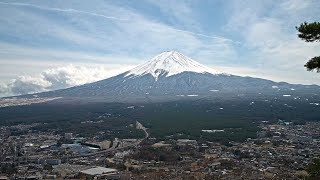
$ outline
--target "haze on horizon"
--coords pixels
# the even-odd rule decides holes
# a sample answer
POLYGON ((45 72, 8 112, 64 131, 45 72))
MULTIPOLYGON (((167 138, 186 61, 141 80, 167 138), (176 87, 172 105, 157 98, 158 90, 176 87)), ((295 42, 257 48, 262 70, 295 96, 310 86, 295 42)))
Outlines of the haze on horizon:
POLYGON ((150 0, 134 1, 123 0, 119 1, 70 1, 58 0, 53 2, 40 0, 18 1, 0 0, 0 97, 5 96, 58 89, 96 81, 106 78, 129 69, 152 58, 163 51, 170 50, 178 51, 202 64, 223 72, 237 75, 259 77, 276 81, 285 81, 291 83, 314 84, 320 85, 319 73, 307 72, 303 66, 308 59, 318 54, 320 48, 319 43, 305 43, 298 38, 294 27, 305 21, 310 22, 319 21, 320 3, 316 0, 257 1, 251 0, 240 1, 234 0, 226 2, 222 0, 206 1, 177 1, 170 0, 154 1, 150 0))

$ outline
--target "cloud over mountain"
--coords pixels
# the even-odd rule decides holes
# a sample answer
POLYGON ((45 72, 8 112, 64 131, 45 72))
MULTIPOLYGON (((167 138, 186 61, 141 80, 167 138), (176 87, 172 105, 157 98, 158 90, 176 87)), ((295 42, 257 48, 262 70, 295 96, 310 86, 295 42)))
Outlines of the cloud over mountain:
POLYGON ((20 76, 8 83, 0 83, 0 96, 5 96, 25 94, 60 89, 79 85, 96 81, 107 78, 120 72, 126 69, 111 70, 101 66, 84 66, 74 65, 70 65, 54 68, 48 69, 44 71, 37 75, 31 76, 20 76))
POLYGON ((0 95, 42 90, 61 88, 76 84, 81 81, 90 83, 89 77, 74 75, 79 73, 64 70, 45 72, 50 68, 72 64, 102 64, 106 66, 114 64, 138 64, 158 53, 167 50, 176 50, 191 57, 208 66, 226 70, 244 76, 251 76, 293 83, 312 84, 320 84, 319 74, 307 72, 303 66, 307 59, 318 55, 320 43, 305 43, 298 38, 295 27, 304 21, 310 22, 320 20, 316 14, 320 13, 318 0, 276 0, 260 1, 248 0, 212 1, 164 0, 160 2, 151 0, 131 1, 107 1, 93 0, 89 1, 69 0, 44 1, 32 0, 3 0, 0 4, 0 85, 0 95), (24 89, 18 88, 23 82, 33 86, 24 89))

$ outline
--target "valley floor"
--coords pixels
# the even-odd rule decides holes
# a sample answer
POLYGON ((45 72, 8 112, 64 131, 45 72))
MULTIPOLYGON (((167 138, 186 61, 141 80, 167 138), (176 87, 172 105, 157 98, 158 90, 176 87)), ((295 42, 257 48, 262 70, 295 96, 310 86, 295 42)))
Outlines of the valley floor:
MULTIPOLYGON (((258 137, 241 143, 237 142, 230 142, 226 145, 199 139, 169 139, 162 141, 156 138, 148 137, 142 141, 138 139, 115 139, 105 147, 101 144, 94 144, 91 139, 84 138, 82 142, 92 142, 80 145, 62 144, 72 140, 82 140, 78 138, 73 138, 71 133, 66 133, 63 137, 52 132, 40 133, 29 133, 22 135, 10 135, 10 128, 30 129, 38 124, 2 127, 0 132, 1 150, 0 158, 1 162, 1 174, 8 177, 45 179, 54 177, 59 178, 83 179, 92 177, 88 174, 83 173, 97 167, 101 169, 107 167, 115 173, 100 174, 106 177, 112 177, 122 179, 302 179, 316 177, 320 170, 318 166, 320 162, 316 160, 320 155, 320 122, 310 122, 301 125, 297 125, 280 120, 276 124, 264 121, 259 126, 258 137), (100 150, 106 148, 110 150, 100 150)), ((138 121, 135 127, 145 129, 138 121)))

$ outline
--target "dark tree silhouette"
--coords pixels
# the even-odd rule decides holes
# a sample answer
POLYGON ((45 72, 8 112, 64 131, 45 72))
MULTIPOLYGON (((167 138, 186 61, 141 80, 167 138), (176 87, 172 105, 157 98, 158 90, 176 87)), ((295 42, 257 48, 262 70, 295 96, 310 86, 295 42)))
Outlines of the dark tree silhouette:
MULTIPOLYGON (((300 25, 300 26, 295 28, 299 31, 298 37, 303 40, 307 42, 320 42, 320 22, 316 22, 310 23, 305 22, 301 24, 300 25)), ((315 70, 318 72, 320 72, 320 56, 318 56, 311 58, 304 66, 306 67, 308 71, 312 71, 315 70)))
POLYGON ((320 159, 316 159, 318 158, 312 160, 314 161, 310 164, 309 165, 307 168, 307 172, 311 175, 311 179, 318 179, 320 176, 320 159))

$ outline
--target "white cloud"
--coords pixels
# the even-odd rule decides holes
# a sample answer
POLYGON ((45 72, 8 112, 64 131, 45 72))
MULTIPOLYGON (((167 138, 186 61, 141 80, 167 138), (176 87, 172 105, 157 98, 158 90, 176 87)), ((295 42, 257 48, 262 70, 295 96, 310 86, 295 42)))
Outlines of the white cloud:
POLYGON ((43 79, 51 83, 50 88, 51 89, 59 89, 67 87, 79 85, 104 79, 110 76, 110 72, 105 69, 106 68, 100 67, 91 67, 91 68, 80 66, 76 66, 70 65, 68 66, 55 68, 46 70, 42 73, 43 79))
POLYGON ((166 19, 172 23, 170 24, 178 24, 182 26, 184 26, 188 28, 192 28, 192 30, 196 30, 198 31, 201 29, 199 28, 200 24, 198 22, 194 12, 192 8, 192 2, 190 1, 181 0, 177 1, 171 0, 162 0, 160 1, 148 0, 146 1, 154 5, 159 8, 159 10, 168 18, 166 19))
POLYGON ((31 76, 20 76, 17 78, 12 80, 8 83, 0 83, 0 97, 15 95, 17 95, 47 91, 65 88, 88 83, 93 82, 107 78, 128 70, 131 66, 127 67, 123 67, 116 69, 110 70, 109 68, 101 66, 82 66, 68 65, 66 66, 48 69, 37 75, 31 76))
POLYGON ((37 5, 33 4, 25 3, 21 3, 11 2, 13 3, 0 2, 0 4, 8 5, 19 6, 27 6, 32 7, 43 10, 54 11, 70 13, 79 13, 94 16, 105 18, 110 20, 127 21, 129 20, 127 19, 123 19, 116 17, 110 16, 106 16, 102 14, 88 12, 70 8, 66 9, 58 8, 51 8, 37 5))
POLYGON ((309 3, 313 0, 287 0, 283 2, 282 1, 281 6, 282 8, 290 11, 296 11, 294 12, 305 9, 309 7, 311 3, 309 3))
MULTIPOLYGON (((93 11, 78 9, 72 9, 68 7, 64 9, 60 8, 50 8, 42 6, 30 4, 12 3, 6 3, 6 5, 21 6, 29 6, 43 10, 53 11, 64 18, 63 22, 60 22, 50 16, 36 10, 30 11, 20 10, 11 17, 11 21, 7 21, 7 17, 1 20, 6 22, 7 26, 3 26, 4 31, 9 31, 9 29, 17 29, 16 35, 24 39, 28 33, 36 40, 32 44, 44 43, 40 41, 52 38, 58 39, 61 43, 62 47, 67 45, 73 48, 80 48, 86 51, 103 52, 107 51, 113 55, 120 54, 128 56, 143 57, 147 54, 153 56, 161 51, 170 49, 183 50, 194 53, 198 52, 201 53, 202 49, 210 50, 216 53, 218 57, 229 55, 233 48, 232 40, 218 36, 204 34, 200 32, 194 32, 187 29, 170 26, 164 23, 151 19, 128 8, 115 6, 111 4, 105 4, 106 11, 93 11), (217 44, 221 44, 224 48, 215 49, 217 44), (110 17, 117 17, 115 18, 105 18, 105 16, 110 17), (26 23, 21 25, 21 21, 26 23)), ((188 12, 188 6, 184 6, 186 10, 182 11, 182 15, 188 12)), ((180 20, 189 18, 183 18, 177 14, 180 20)), ((18 10, 9 8, 13 11, 18 10)))
MULTIPOLYGON (((241 43, 236 42, 228 38, 205 33, 197 23, 193 7, 187 2, 178 1, 165 3, 161 1, 151 1, 166 15, 161 18, 169 18, 172 25, 165 24, 160 18, 154 19, 127 6, 122 7, 100 1, 81 2, 60 0, 50 4, 46 1, 29 1, 33 4, 13 3, 2 3, 0 13, 0 23, 5 25, 0 26, 0 34, 4 37, 8 36, 19 42, 14 44, 0 42, 0 79, 17 79, 13 82, 3 83, 0 87, 0 94, 11 91, 13 86, 20 86, 25 82, 27 87, 25 91, 38 91, 42 89, 48 90, 61 87, 66 87, 92 81, 103 77, 104 73, 109 74, 111 66, 117 68, 124 64, 136 64, 147 60, 164 50, 177 50, 204 64, 217 64, 229 71, 245 75, 257 76, 282 81, 307 83, 320 83, 319 74, 306 72, 303 66, 307 59, 317 54, 319 50, 319 44, 308 44, 301 41, 297 38, 294 27, 303 21, 312 19, 311 14, 320 14, 316 7, 318 0, 305 1, 301 0, 276 1, 234 0, 230 9, 225 11, 231 15, 224 28, 225 32, 233 34, 241 43), (97 64, 110 68, 100 69, 97 64), (97 72, 90 72, 90 68, 94 68, 97 72), (73 68, 64 64, 74 64, 73 68), (15 78, 18 74, 22 78, 15 78), (237 67, 232 66, 234 62, 237 67)), ((22 88, 17 88, 17 92, 22 88)))
POLYGON ((255 1, 245 0, 243 1, 233 1, 231 15, 225 29, 233 33, 238 34, 242 41, 242 47, 246 53, 239 64, 239 69, 241 69, 241 65, 246 68, 240 74, 246 73, 251 76, 256 76, 278 81, 286 81, 292 83, 315 84, 320 84, 319 74, 309 72, 303 67, 307 60, 314 56, 319 55, 320 43, 305 43, 297 37, 297 33, 295 26, 299 25, 301 22, 310 20, 320 9, 315 7, 319 5, 318 1, 303 1, 299 0, 279 1, 255 1), (274 6, 274 4, 279 4, 279 6, 274 6))
POLYGON ((12 94, 10 87, 8 87, 8 85, 4 83, 0 83, 0 97, 11 96, 12 94))
MULTIPOLYGON (((291 71, 275 69, 269 68, 271 69, 267 69, 264 67, 259 67, 239 66, 240 65, 234 66, 226 66, 213 65, 209 66, 221 72, 224 72, 235 75, 261 78, 271 80, 277 82, 286 82, 294 84, 309 84, 307 85, 316 84, 320 84, 319 74, 313 73, 308 72, 304 70, 298 75, 297 76, 296 71, 291 71), (308 77, 307 79, 304 77, 308 77)), ((303 69, 303 67, 300 68, 303 69)))
POLYGON ((10 88, 11 93, 16 94, 23 94, 39 92, 44 91, 51 86, 51 82, 48 81, 43 78, 44 77, 40 75, 39 77, 23 76, 20 77, 14 80, 13 80, 11 84, 10 84, 6 86, 10 88))

